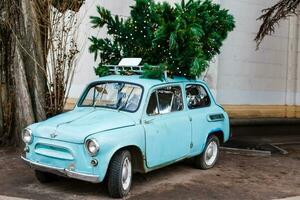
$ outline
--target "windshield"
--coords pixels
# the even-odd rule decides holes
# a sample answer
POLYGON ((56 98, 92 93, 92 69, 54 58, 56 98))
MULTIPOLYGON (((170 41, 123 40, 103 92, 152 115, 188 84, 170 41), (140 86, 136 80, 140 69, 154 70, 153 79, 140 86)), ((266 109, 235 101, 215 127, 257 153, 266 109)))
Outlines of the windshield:
POLYGON ((84 95, 79 104, 79 106, 100 107, 105 107, 113 109, 122 110, 131 112, 135 112, 138 109, 142 94, 142 90, 141 86, 136 85, 127 83, 119 82, 106 82, 101 83, 91 86, 93 87, 88 88, 88 91, 84 93, 84 95))

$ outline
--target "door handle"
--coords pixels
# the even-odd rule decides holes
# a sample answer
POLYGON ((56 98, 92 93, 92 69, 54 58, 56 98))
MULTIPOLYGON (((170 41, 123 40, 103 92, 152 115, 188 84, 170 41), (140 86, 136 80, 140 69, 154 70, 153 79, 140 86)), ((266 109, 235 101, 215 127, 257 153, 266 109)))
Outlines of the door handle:
POLYGON ((151 124, 152 123, 154 119, 150 119, 148 120, 144 120, 144 123, 147 124, 151 124))

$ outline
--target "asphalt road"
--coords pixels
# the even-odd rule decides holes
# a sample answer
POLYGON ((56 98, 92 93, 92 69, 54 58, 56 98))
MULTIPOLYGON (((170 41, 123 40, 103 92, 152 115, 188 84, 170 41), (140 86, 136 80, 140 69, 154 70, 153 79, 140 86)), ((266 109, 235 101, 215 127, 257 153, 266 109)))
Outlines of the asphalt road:
MULTIPOLYGON (((265 157, 259 156, 253 156, 237 155, 222 151, 218 165, 213 169, 204 171, 193 168, 192 164, 188 161, 179 163, 150 173, 145 175, 137 174, 134 177, 132 190, 127 199, 138 199, 142 200, 153 199, 229 199, 276 199, 300 195, 300 145, 282 147, 290 152, 286 155, 274 155, 265 157)), ((20 152, 15 149, 1 149, 0 150, 0 195, 14 197, 42 200, 53 199, 61 200, 101 199, 109 199, 104 184, 92 184, 80 181, 68 179, 62 179, 57 182, 43 185, 38 182, 35 178, 32 170, 23 164, 19 157, 20 152)), ((0 200, 5 197, 0 196, 0 200)))

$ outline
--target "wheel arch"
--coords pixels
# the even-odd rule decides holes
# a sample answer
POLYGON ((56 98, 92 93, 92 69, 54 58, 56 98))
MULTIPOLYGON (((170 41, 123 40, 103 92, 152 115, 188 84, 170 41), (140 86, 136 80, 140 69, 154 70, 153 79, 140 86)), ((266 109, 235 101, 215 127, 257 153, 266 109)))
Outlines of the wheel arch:
POLYGON ((207 141, 209 137, 214 135, 219 139, 220 145, 224 144, 224 132, 220 129, 215 129, 217 130, 213 130, 208 134, 207 139, 207 141))
POLYGON ((117 149, 112 155, 110 159, 108 167, 110 166, 111 161, 115 154, 123 150, 128 150, 130 152, 132 159, 133 168, 134 172, 146 173, 144 172, 146 172, 144 159, 144 155, 139 147, 135 145, 128 145, 117 149))

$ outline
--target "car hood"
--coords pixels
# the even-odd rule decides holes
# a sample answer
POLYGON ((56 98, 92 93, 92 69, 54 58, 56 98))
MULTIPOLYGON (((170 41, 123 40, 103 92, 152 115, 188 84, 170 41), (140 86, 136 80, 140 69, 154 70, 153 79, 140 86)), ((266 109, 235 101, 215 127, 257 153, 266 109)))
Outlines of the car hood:
POLYGON ((65 141, 69 142, 78 143, 83 143, 85 138, 90 135, 100 132, 135 125, 135 122, 129 115, 122 112, 111 110, 96 108, 79 108, 74 110, 58 115, 40 123, 35 129, 33 135, 37 137, 48 138, 55 140, 65 141))

